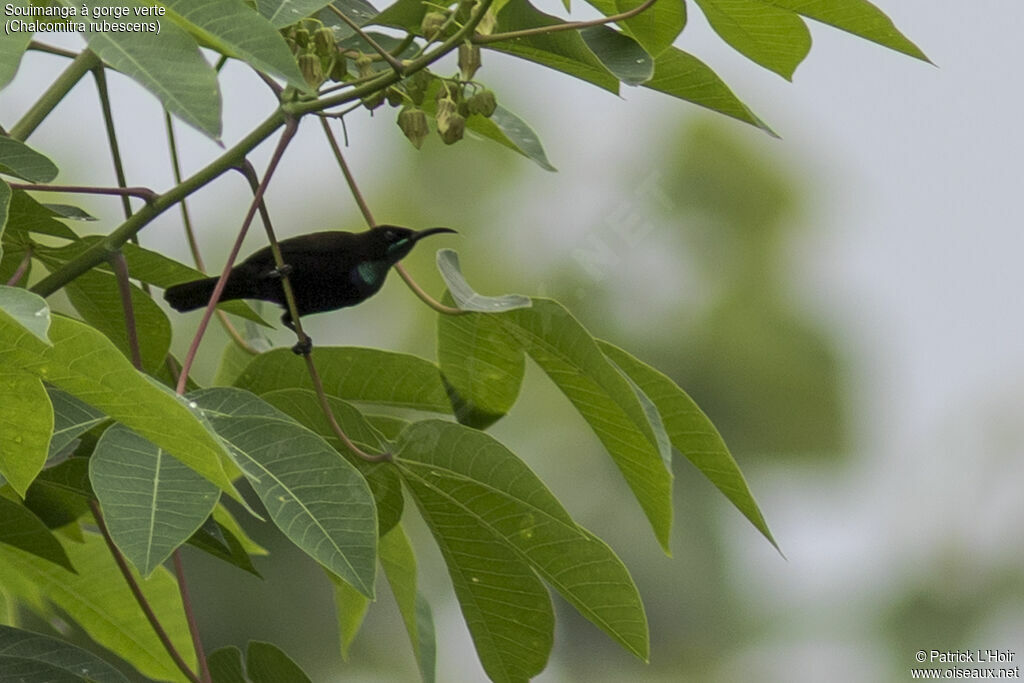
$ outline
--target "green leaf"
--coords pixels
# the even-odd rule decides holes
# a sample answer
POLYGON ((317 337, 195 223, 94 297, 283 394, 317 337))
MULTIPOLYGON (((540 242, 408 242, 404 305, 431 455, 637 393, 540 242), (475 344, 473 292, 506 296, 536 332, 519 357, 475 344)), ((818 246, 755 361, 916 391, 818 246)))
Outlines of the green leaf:
POLYGON ((708 66, 690 54, 672 47, 666 50, 655 59, 655 75, 643 86, 693 103, 755 126, 775 136, 774 132, 749 109, 708 66))
MULTIPOLYGON (((634 16, 618 23, 623 33, 633 38, 652 56, 656 57, 673 43, 682 31, 686 23, 686 5, 681 1, 659 0, 651 6, 634 16)), ((612 16, 634 9, 642 4, 643 0, 587 0, 589 4, 596 8, 606 16, 612 16)))
POLYGON ((926 55, 897 29, 889 18, 875 6, 866 0, 764 0, 771 4, 796 12, 811 19, 830 25, 870 41, 924 61, 929 61, 926 55))
POLYGON ((0 625, 0 669, 6 670, 3 664, 5 658, 23 658, 46 663, 55 667, 64 672, 70 673, 96 683, 128 683, 128 679, 100 657, 60 639, 7 626, 0 625))
MULTIPOLYGON (((314 347, 312 354, 327 394, 345 400, 450 414, 450 407, 438 368, 433 363, 412 355, 358 347, 314 347)), ((260 394, 283 388, 313 388, 305 362, 288 349, 280 348, 262 354, 251 361, 236 383, 238 387, 260 394)))
MULTIPOLYGON (((75 621, 98 643, 130 663, 145 676, 162 680, 184 681, 183 677, 168 655, 141 611, 127 584, 123 581, 105 543, 98 534, 85 534, 83 543, 63 542, 64 548, 78 574, 74 574, 49 562, 0 545, 0 586, 44 618, 56 616, 58 610, 75 621)), ((166 570, 160 569, 147 580, 139 580, 140 587, 148 602, 176 648, 190 666, 195 667, 195 660, 176 582, 166 570)))
POLYGON ((270 553, 264 548, 250 538, 224 505, 221 503, 213 510, 213 517, 221 527, 231 533, 239 542, 246 553, 250 555, 266 556, 270 553))
POLYGON ((27 508, 0 495, 0 544, 7 544, 62 567, 71 572, 75 570, 63 548, 57 539, 42 521, 27 508))
MULTIPOLYGON (((359 471, 367 481, 375 501, 380 535, 387 533, 401 518, 404 505, 400 481, 394 469, 384 462, 374 463, 360 458, 338 439, 321 408, 315 392, 304 389, 282 389, 263 394, 261 398, 288 415, 323 438, 337 451, 345 456, 359 471)), ((344 433, 366 453, 383 453, 388 447, 382 437, 363 417, 355 407, 337 398, 328 396, 328 403, 335 418, 344 433)))
MULTIPOLYGON (((126 319, 119 286, 115 276, 97 269, 91 269, 65 285, 63 290, 84 321, 105 335, 127 358, 131 358, 126 319)), ((170 347, 172 332, 167 316, 151 297, 135 285, 130 283, 130 292, 137 340, 143 367, 147 372, 153 372, 164 363, 170 347)), ((37 250, 36 255, 51 273, 56 271, 64 262, 51 258, 46 251, 37 250)))
POLYGON ((401 436, 397 463, 405 481, 430 489, 431 493, 445 500, 461 523, 479 525, 508 546, 522 562, 527 563, 582 614, 638 658, 648 659, 648 628, 640 596, 626 568, 607 545, 575 523, 553 495, 523 462, 490 436, 455 424, 433 420, 414 424, 401 436))
POLYGON ((79 436, 106 419, 105 415, 71 395, 52 387, 48 387, 47 391, 52 407, 54 419, 53 432, 50 442, 48 457, 54 457, 66 448, 79 436))
MULTIPOLYGON (((373 5, 363 0, 335 0, 329 4, 351 19, 356 25, 361 27, 371 22, 379 13, 373 5)), ((317 14, 320 21, 334 31, 336 38, 340 40, 356 34, 352 28, 327 7, 317 14)), ((385 49, 392 49, 385 45, 385 49)))
POLYGON ((245 676, 241 652, 237 647, 229 646, 215 650, 208 657, 208 665, 213 683, 251 683, 245 676))
POLYGON ((7 229, 12 231, 29 232, 50 235, 64 239, 73 240, 77 237, 75 233, 63 223, 55 219, 64 216, 52 206, 45 205, 38 202, 22 189, 13 192, 9 208, 7 229))
POLYGON ((37 339, 21 332, 22 328, 0 314, 0 363, 20 367, 105 413, 162 448, 234 497, 238 496, 219 462, 226 452, 219 440, 211 434, 185 401, 137 371, 125 357, 102 334, 82 323, 61 317, 54 318, 48 333, 54 344, 50 348, 37 339))
MULTIPOLYGON (((511 337, 497 317, 482 313, 468 313, 460 316, 438 315, 438 360, 456 417, 461 423, 480 429, 485 429, 506 414, 517 400, 525 368, 525 354, 515 339, 511 337)), ((451 297, 445 296, 445 304, 451 297)))
POLYGON ((12 656, 11 657, 0 655, 0 680, 4 683, 90 683, 86 679, 53 665, 34 659, 12 656))
POLYGON ((599 341, 600 349, 637 384, 657 407, 673 446, 693 463, 778 550, 778 547, 738 466, 716 428, 689 396, 668 377, 619 348, 604 341, 599 341))
MULTIPOLYGON (((619 81, 592 52, 577 31, 566 30, 547 34, 527 36, 511 40, 484 44, 482 47, 514 55, 543 65, 588 82, 614 93, 619 92, 619 81)), ((566 23, 553 16, 541 12, 526 0, 509 0, 499 15, 495 33, 501 33, 566 23)))
POLYGON ((220 362, 211 385, 216 386, 231 386, 239 377, 254 356, 233 340, 229 340, 226 344, 221 356, 220 362))
POLYGON ((263 577, 256 569, 247 553, 236 536, 228 528, 217 522, 211 515, 188 540, 188 544, 214 557, 239 568, 259 578, 263 577))
POLYGON ((0 473, 23 498, 29 486, 45 464, 49 450, 50 439, 54 426, 54 413, 45 389, 39 378, 18 368, 0 364, 0 406, 4 406, 0 414, 0 473))
POLYGON ((347 662, 350 647, 361 627, 369 607, 370 600, 345 582, 331 573, 326 572, 333 586, 335 607, 338 621, 339 629, 341 653, 343 660, 347 662))
MULTIPOLYGON (((207 277, 202 272, 155 252, 127 242, 120 248, 126 260, 131 278, 165 289, 173 285, 207 277)), ((74 259, 103 239, 102 235, 91 235, 78 238, 75 242, 59 248, 36 245, 35 252, 41 256, 65 263, 74 259)), ((250 307, 242 301, 228 301, 218 305, 219 309, 257 323, 266 327, 271 326, 250 307)), ((110 273, 114 272, 106 262, 94 269, 110 273)))
POLYGON ((462 272, 457 252, 450 249, 439 249, 436 255, 437 266, 455 303, 461 310, 493 313, 521 308, 529 308, 532 304, 529 297, 522 295, 512 294, 495 297, 480 295, 468 284, 462 272))
POLYGON ((370 23, 377 25, 402 29, 415 35, 420 35, 422 20, 429 8, 428 4, 420 0, 396 0, 375 16, 370 23))
MULTIPOLYGON (((436 480, 445 475, 439 471, 435 477, 428 468, 424 473, 403 462, 398 464, 405 482, 444 557, 459 603, 482 665, 491 681, 509 683, 529 680, 545 667, 553 642, 554 616, 550 596, 533 570, 504 542, 496 538, 479 517, 466 514, 463 505, 436 487, 436 480)), ((404 457, 408 457, 414 444, 410 441, 404 457)))
POLYGON ((586 329, 560 304, 551 300, 534 298, 533 307, 501 314, 501 319, 510 335, 517 339, 527 352, 575 406, 604 445, 622 473, 648 518, 660 544, 668 553, 672 520, 672 472, 666 466, 657 447, 657 439, 640 402, 631 386, 608 361, 586 329))
POLYGON ((479 115, 471 115, 465 123, 468 129, 482 136, 490 139, 532 160, 545 170, 553 172, 557 170, 549 161, 538 136, 529 124, 499 104, 490 118, 479 115))
POLYGON ((93 495, 88 478, 88 457, 71 457, 55 466, 45 468, 37 477, 26 493, 24 505, 41 519, 46 526, 51 529, 59 528, 71 523, 78 519, 89 510, 88 502, 93 495))
POLYGON ((275 28, 283 28, 311 15, 331 3, 330 0, 256 0, 256 5, 260 14, 267 18, 275 28))
POLYGON ((639 85, 650 79, 654 72, 654 60, 634 38, 603 25, 581 28, 580 34, 586 44, 608 70, 626 85, 639 85))
POLYGON ((253 683, 311 683, 308 677, 297 664, 278 648, 271 643, 255 641, 251 641, 248 646, 247 657, 247 668, 248 676, 253 683))
POLYGON ((275 523, 293 543, 366 596, 373 598, 377 536, 377 521, 373 498, 366 482, 356 469, 318 436, 259 398, 242 390, 230 388, 213 388, 193 392, 188 396, 203 408, 204 414, 222 438, 230 444, 235 462, 247 477, 275 523))
MULTIPOLYGON (((205 60, 191 36, 171 21, 161 21, 159 33, 131 31, 85 31, 85 36, 89 46, 105 63, 131 78, 155 95, 168 111, 215 140, 219 140, 221 133, 221 96, 215 71, 205 60)), ((129 9, 128 15, 122 18, 108 17, 101 21, 120 25, 141 21, 156 23, 156 17, 136 17, 132 9, 143 6, 131 0, 58 0, 66 7, 88 7, 91 13, 97 8, 120 7, 129 9)))
POLYGON ((22 142, 13 139, 4 135, 0 135, 0 174, 12 175, 32 183, 49 183, 58 175, 58 169, 49 158, 37 152, 22 142))
POLYGON ((806 25, 796 13, 773 4, 773 0, 696 0, 709 22, 719 36, 735 49, 756 63, 791 81, 796 68, 807 55, 811 47, 811 37, 806 25))
POLYGON ((412 546, 402 526, 398 525, 380 539, 380 560, 401 615, 424 683, 433 683, 436 676, 436 641, 432 614, 429 604, 417 587, 417 562, 412 546))
MULTIPOLYGON (((33 37, 33 32, 9 32, 5 31, 0 34, 0 90, 11 82, 16 74, 22 57, 33 37)), ((26 0, 10 0, 10 4, 22 8, 30 6, 26 0)))
POLYGON ((0 323, 10 321, 17 324, 17 329, 28 331, 46 345, 51 345, 48 332, 51 322, 50 311, 44 299, 35 294, 24 289, 0 285, 0 323))
POLYGON ((168 8, 170 17, 204 44, 227 56, 243 60, 256 69, 282 78, 290 85, 301 91, 310 91, 284 39, 274 26, 240 0, 163 0, 162 4, 168 8))
POLYGON ((100 503, 111 536, 124 555, 131 561, 143 576, 147 577, 158 567, 203 524, 218 501, 219 491, 215 486, 163 450, 120 424, 114 424, 101 436, 90 458, 90 481, 100 503))

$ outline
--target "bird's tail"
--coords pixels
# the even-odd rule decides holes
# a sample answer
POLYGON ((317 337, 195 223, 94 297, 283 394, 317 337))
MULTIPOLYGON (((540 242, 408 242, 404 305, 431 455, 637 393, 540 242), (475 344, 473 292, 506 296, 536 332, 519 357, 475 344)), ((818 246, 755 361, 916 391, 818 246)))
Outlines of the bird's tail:
MULTIPOLYGON (((172 308, 180 312, 190 311, 207 305, 218 280, 217 276, 183 283, 169 287, 164 291, 164 298, 172 308)), ((239 285, 238 279, 230 276, 219 301, 226 301, 245 297, 246 293, 239 285)))

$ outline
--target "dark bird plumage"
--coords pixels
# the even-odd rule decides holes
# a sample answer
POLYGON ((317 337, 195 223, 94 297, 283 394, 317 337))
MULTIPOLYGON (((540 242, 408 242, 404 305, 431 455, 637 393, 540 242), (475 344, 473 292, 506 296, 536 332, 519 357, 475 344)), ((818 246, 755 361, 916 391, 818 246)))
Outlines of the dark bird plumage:
MULTIPOLYGON (((330 231, 312 233, 284 240, 279 243, 300 316, 356 305, 378 292, 382 286, 391 267, 408 254, 419 240, 429 235, 455 231, 448 228, 434 228, 418 231, 396 226, 382 225, 361 233, 330 231)), ((271 249, 265 246, 234 267, 231 271, 220 300, 258 299, 286 306, 281 280, 271 249)), ((218 278, 212 277, 171 286, 165 290, 164 299, 177 311, 188 311, 207 305, 218 278)), ((281 320, 291 328, 292 321, 287 310, 281 320)))

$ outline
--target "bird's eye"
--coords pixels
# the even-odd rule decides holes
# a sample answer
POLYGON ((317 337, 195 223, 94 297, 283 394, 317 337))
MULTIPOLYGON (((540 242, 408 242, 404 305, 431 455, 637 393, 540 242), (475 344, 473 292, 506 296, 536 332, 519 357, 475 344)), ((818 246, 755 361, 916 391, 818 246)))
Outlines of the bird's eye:
POLYGON ((397 240, 397 234, 392 230, 386 230, 384 235, 387 242, 393 242, 397 240))

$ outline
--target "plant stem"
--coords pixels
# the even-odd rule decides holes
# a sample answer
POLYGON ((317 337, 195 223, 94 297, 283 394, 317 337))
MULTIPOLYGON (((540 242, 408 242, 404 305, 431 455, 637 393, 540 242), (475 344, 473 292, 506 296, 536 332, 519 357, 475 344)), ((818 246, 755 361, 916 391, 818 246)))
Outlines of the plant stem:
POLYGON ((175 664, 191 683, 202 683, 181 656, 159 621, 122 554, 115 544, 104 522, 98 502, 90 499, 89 505, 98 528, 106 543, 122 575, 136 600, 159 639, 175 664))
POLYGON ((559 23, 546 26, 541 26, 498 34, 482 35, 478 34, 471 37, 471 42, 478 44, 485 44, 509 40, 538 35, 544 35, 561 31, 573 30, 622 21, 633 17, 645 11, 653 5, 657 0, 646 0, 640 5, 622 13, 593 20, 574 22, 559 23))
POLYGON ((172 554, 173 565, 189 630, 195 650, 200 671, 200 678, 203 683, 209 683, 212 679, 205 653, 201 640, 185 576, 183 563, 179 546, 172 554))
POLYGON ((140 372, 144 370, 139 343, 133 305, 132 301, 128 267, 123 255, 120 251, 111 255, 109 260, 116 277, 124 315, 127 339, 133 365, 140 372))
POLYGON ((176 390, 178 394, 184 394, 188 376, 202 338, 225 286, 230 272, 271 178, 297 128, 297 120, 290 118, 285 123, 285 127, 272 156, 263 179, 256 191, 224 268, 211 296, 183 364, 176 390))
POLYGON ((390 453, 371 454, 364 451, 353 442, 342 429, 334 416, 321 380, 312 358, 312 354, 304 354, 307 370, 313 383, 320 407, 327 419, 332 430, 342 443, 361 459, 371 462, 391 461, 392 457, 390 453))
POLYGON ((46 117, 87 72, 101 63, 98 57, 90 50, 86 49, 74 58, 71 63, 12 128, 9 133, 11 138, 21 141, 26 140, 35 130, 46 117))
POLYGON ((386 62, 397 73, 401 76, 404 76, 404 65, 394 56, 386 50, 374 39, 367 33, 353 20, 332 4, 330 4, 326 7, 344 22, 386 62))
MULTIPOLYGON (((127 183, 118 143, 105 75, 105 68, 101 65, 93 69, 93 75, 96 82, 99 97, 114 168, 119 188, 127 188, 127 183)), ((128 195, 122 195, 122 208, 126 219, 130 218, 133 213, 128 195)))
POLYGON ((64 57, 72 59, 76 58, 80 53, 53 46, 34 40, 29 43, 29 45, 27 49, 64 57))
POLYGON ((201 170, 163 194, 157 196, 107 236, 32 287, 31 291, 46 297, 88 270, 104 261, 109 253, 115 251, 163 212, 236 165, 250 151, 284 124, 285 114, 277 110, 239 142, 201 170))
POLYGON ((29 245, 24 256, 10 278, 6 283, 7 286, 15 287, 28 270, 32 257, 32 249, 29 245))
POLYGON ((125 198, 133 196, 144 199, 148 203, 152 203, 158 195, 149 188, 141 187, 102 187, 21 183, 10 183, 10 188, 31 191, 54 192, 62 192, 80 194, 92 194, 118 196, 125 198))
MULTIPOLYGON (((335 158, 342 171, 351 192, 359 208, 370 228, 375 228, 377 224, 367 203, 359 188, 326 118, 321 118, 320 120, 335 158)), ((395 269, 406 284, 421 300, 434 310, 442 314, 455 315, 465 314, 462 310, 444 305, 432 297, 414 280, 401 263, 396 263, 395 269)))

